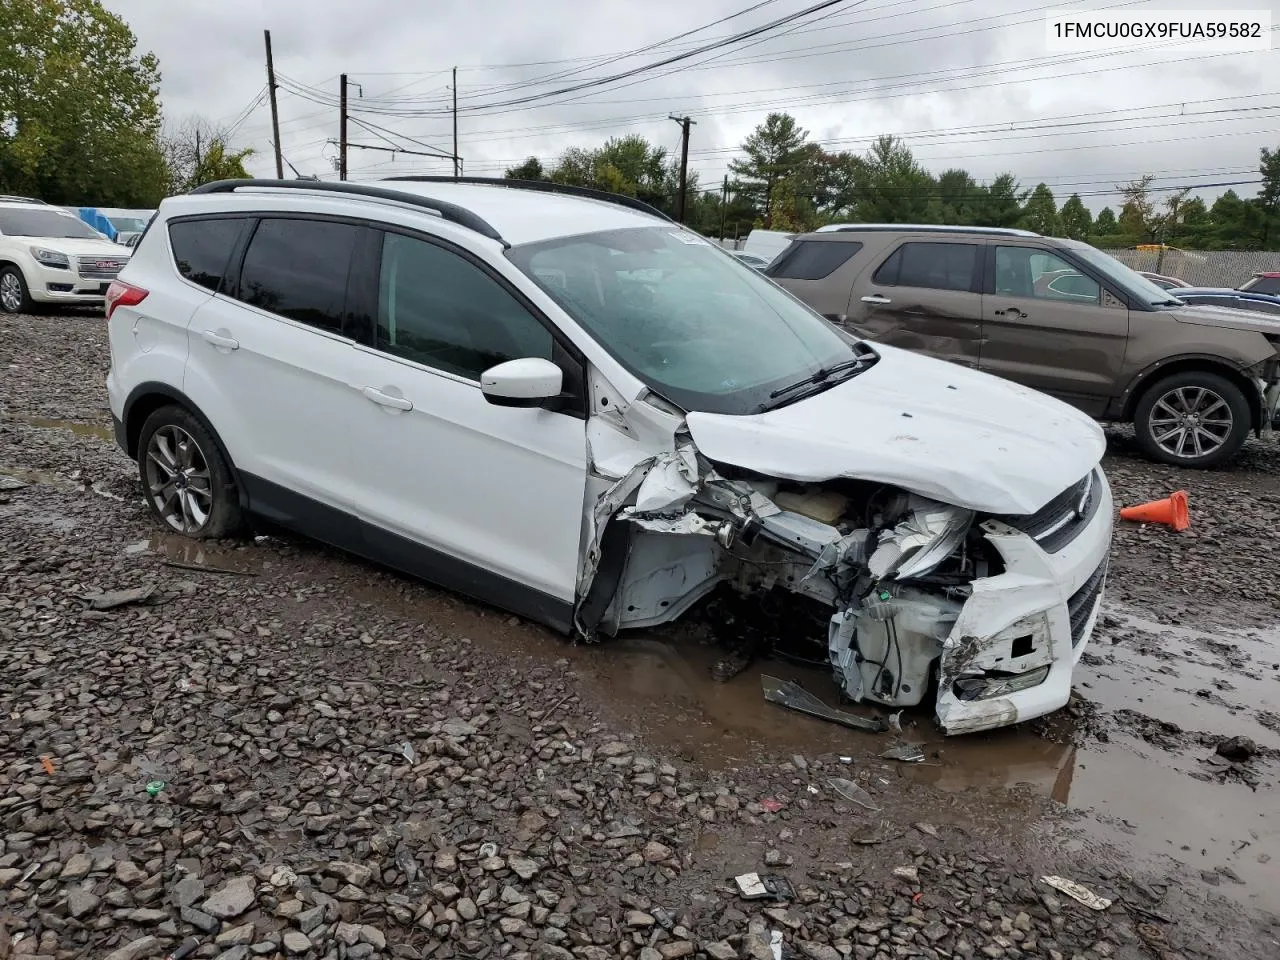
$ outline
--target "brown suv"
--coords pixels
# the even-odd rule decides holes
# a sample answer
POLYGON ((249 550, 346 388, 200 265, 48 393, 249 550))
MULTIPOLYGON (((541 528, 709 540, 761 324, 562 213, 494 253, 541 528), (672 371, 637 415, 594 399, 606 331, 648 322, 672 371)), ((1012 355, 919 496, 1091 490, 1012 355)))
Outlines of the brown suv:
POLYGON ((1111 257, 1086 244, 1011 229, 901 225, 836 225, 797 237, 764 273, 816 310, 867 339, 916 351, 995 374, 1056 396, 1100 420, 1133 422, 1141 449, 1153 459, 1180 466, 1209 467, 1233 457, 1249 435, 1271 428, 1280 399, 1280 323, 1253 312, 1184 304, 1111 257))

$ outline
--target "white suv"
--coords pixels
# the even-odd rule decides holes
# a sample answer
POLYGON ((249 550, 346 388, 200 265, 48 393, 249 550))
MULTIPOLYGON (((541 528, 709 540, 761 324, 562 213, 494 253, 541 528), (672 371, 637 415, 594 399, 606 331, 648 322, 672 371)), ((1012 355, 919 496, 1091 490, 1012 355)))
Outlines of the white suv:
POLYGON ((130 249, 112 242, 68 211, 36 200, 17 197, 0 197, 0 310, 10 314, 30 312, 34 303, 92 305, 103 305, 107 287, 129 260, 130 249))
POLYGON ((796 627, 788 643, 815 643, 849 697, 892 707, 916 705, 933 691, 937 720, 947 733, 992 728, 1046 713, 1067 703, 1073 667, 1091 635, 1103 590, 1112 525, 1112 496, 1099 464, 1105 441, 1094 421, 1052 398, 974 371, 852 338, 726 252, 633 199, 550 185, 417 178, 378 185, 232 180, 166 200, 107 299, 112 362, 107 382, 118 442, 139 464, 147 499, 160 522, 191 537, 224 537, 250 513, 582 637, 675 620, 720 583, 824 611, 815 637, 796 627))

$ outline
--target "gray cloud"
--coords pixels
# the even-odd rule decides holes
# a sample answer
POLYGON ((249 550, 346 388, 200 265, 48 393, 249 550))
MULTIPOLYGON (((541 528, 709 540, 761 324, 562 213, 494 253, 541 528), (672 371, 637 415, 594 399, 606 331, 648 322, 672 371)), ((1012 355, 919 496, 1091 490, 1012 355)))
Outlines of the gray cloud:
MULTIPOLYGON (((1096 194, 1147 171, 1162 185, 1254 178, 1259 147, 1280 144, 1280 79, 1275 52, 1196 56, 1186 49, 1107 54, 1051 54, 1045 49, 1043 10, 1032 0, 850 0, 807 23, 638 78, 544 104, 487 113, 464 110, 459 118, 460 148, 469 173, 493 174, 531 154, 549 163, 569 146, 595 146, 607 136, 638 132, 673 150, 680 134, 668 113, 693 116, 691 164, 707 187, 719 183, 738 144, 770 110, 787 110, 829 148, 862 150, 877 133, 902 133, 921 161, 936 171, 960 165, 982 180, 1011 170, 1029 187, 1044 179, 1060 194, 1096 194)), ((587 4, 572 0, 407 3, 402 0, 373 0, 356 7, 312 0, 225 0, 220 5, 173 4, 156 0, 106 0, 162 63, 165 114, 174 121, 195 113, 226 124, 238 118, 265 86, 262 29, 271 27, 278 73, 334 99, 344 69, 365 95, 352 101, 357 117, 447 150, 451 147, 448 69, 456 63, 463 107, 550 88, 528 82, 562 73, 567 85, 668 53, 671 47, 609 65, 588 60, 648 44, 742 9, 748 0, 587 4), (394 117, 361 111, 389 104, 437 116, 394 117)), ((338 110, 284 90, 280 93, 283 152, 303 172, 331 176, 338 110)), ((450 172, 449 161, 352 149, 349 166, 356 180, 410 172, 450 172)), ((263 102, 236 129, 237 142, 257 149, 253 173, 272 173, 269 114, 263 102)), ((776 0, 761 9, 673 45, 678 49, 804 8, 806 0, 776 0)), ((1155 9, 1203 9, 1197 0, 1158 0, 1155 9)), ((352 126, 351 141, 386 146, 377 134, 352 126)), ((1151 9, 1153 4, 1105 0, 1095 8, 1151 9)), ((1280 0, 1253 1, 1280 23, 1280 0)), ((1095 210, 1116 197, 1088 196, 1095 210)))

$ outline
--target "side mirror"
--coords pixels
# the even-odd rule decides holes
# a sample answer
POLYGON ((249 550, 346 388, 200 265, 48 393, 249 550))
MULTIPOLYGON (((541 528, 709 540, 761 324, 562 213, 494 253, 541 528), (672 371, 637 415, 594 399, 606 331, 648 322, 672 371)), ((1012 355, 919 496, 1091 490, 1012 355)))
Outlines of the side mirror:
POLYGON ((481 376, 481 389, 488 402, 499 406, 531 408, 552 406, 560 397, 563 384, 563 372, 554 362, 543 358, 522 358, 504 362, 484 371, 481 376))

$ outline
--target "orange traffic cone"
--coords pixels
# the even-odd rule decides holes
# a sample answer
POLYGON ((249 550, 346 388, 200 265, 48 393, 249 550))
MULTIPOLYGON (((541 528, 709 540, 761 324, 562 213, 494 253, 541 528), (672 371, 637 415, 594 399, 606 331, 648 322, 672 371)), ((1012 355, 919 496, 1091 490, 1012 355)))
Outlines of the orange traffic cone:
POLYGON ((1188 503, 1188 495, 1186 491, 1177 491, 1167 498, 1135 506, 1122 508, 1119 517, 1128 521, 1163 524, 1171 527, 1177 531, 1183 531, 1190 526, 1188 503))

